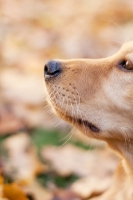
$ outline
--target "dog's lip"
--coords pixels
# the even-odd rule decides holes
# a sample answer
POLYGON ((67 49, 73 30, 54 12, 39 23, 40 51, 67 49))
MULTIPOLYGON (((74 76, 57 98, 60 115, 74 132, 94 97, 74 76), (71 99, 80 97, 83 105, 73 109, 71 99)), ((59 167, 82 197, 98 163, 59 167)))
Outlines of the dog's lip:
POLYGON ((65 116, 64 113, 62 111, 56 108, 57 113, 59 114, 62 119, 67 121, 73 124, 73 125, 77 125, 76 124, 80 126, 83 126, 88 128, 93 132, 97 133, 100 132, 100 128, 87 120, 86 120, 79 118, 75 118, 68 114, 68 112, 65 116))
POLYGON ((100 132, 100 129, 96 126, 90 122, 86 120, 82 120, 79 118, 75 120, 77 121, 76 122, 80 125, 84 125, 84 126, 89 128, 91 131, 96 132, 100 132))
POLYGON ((97 132, 96 133, 100 132, 100 130, 97 126, 90 122, 86 120, 83 120, 79 118, 73 118, 70 116, 65 117, 69 120, 67 121, 70 121, 74 124, 76 125, 77 124, 80 126, 84 126, 88 128, 93 132, 97 132))

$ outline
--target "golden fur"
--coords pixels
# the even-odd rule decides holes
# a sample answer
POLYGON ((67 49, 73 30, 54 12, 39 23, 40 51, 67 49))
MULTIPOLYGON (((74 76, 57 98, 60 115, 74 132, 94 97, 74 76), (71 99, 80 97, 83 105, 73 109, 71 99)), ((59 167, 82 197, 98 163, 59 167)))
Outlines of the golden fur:
POLYGON ((52 79, 45 79, 49 101, 55 113, 60 117, 74 125, 89 137, 106 141, 111 148, 118 152, 121 158, 121 162, 118 168, 113 185, 104 195, 93 199, 106 200, 133 200, 133 42, 130 42, 123 45, 121 49, 114 55, 110 57, 102 59, 87 59, 65 60, 58 60, 61 64, 62 71, 60 75, 52 79), (128 68, 125 69, 126 62, 128 62, 128 68))

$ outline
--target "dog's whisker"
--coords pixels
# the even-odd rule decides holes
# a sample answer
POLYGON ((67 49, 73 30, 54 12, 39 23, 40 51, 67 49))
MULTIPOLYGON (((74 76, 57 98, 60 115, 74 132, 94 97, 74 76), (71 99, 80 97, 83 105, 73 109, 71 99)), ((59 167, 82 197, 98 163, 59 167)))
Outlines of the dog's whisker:
POLYGON ((71 131, 68 135, 63 138, 59 140, 59 142, 64 140, 70 137, 71 133, 71 131))
POLYGON ((73 136, 73 132, 70 132, 70 135, 68 139, 61 145, 60 145, 58 149, 59 149, 65 145, 72 137, 73 136))

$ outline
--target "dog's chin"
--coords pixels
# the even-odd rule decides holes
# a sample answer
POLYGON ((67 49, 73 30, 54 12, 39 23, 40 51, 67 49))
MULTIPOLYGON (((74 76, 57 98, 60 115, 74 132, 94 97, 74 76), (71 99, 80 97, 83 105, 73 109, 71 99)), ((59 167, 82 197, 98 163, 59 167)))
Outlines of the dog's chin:
POLYGON ((66 111, 59 107, 53 103, 51 103, 53 109, 52 109, 55 114, 56 115, 60 118, 64 120, 65 121, 66 121, 74 126, 80 130, 85 134, 89 136, 93 135, 93 137, 96 137, 92 134, 90 134, 90 132, 93 133, 97 133, 97 135, 100 131, 99 127, 98 127, 92 123, 85 119, 82 119, 78 117, 77 118, 72 116, 70 112, 68 111, 66 111))

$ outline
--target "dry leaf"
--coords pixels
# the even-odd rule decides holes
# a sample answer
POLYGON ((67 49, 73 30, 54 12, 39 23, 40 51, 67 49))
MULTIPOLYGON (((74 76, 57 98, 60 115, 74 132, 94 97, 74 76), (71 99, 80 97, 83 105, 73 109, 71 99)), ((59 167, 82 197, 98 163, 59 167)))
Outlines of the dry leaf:
POLYGON ((0 112, 1 115, 0 118, 0 135, 6 134, 8 133, 12 133, 17 131, 23 128, 24 126, 24 124, 17 118, 12 113, 8 112, 3 111, 5 112, 3 113, 4 112, 0 110, 1 114, 0 112))
POLYGON ((80 179, 74 183, 72 184, 71 188, 74 193, 81 198, 85 199, 102 193, 106 190, 107 190, 110 185, 112 181, 112 177, 113 173, 116 168, 118 159, 116 157, 110 150, 106 149, 87 151, 74 146, 73 146, 69 144, 60 148, 56 147, 44 147, 42 151, 42 156, 51 163, 51 166, 54 171, 61 176, 67 176, 71 174, 75 174, 85 178, 80 179))
POLYGON ((4 183, 4 179, 1 175, 0 178, 0 200, 19 200, 17 199, 22 200, 28 200, 28 199, 22 190, 18 185, 14 183, 10 184, 6 184, 4 183))
POLYGON ((75 174, 82 177, 94 174, 95 175, 101 177, 108 176, 112 175, 114 171, 116 168, 117 163, 117 159, 115 155, 108 149, 101 150, 87 151, 69 144, 67 145, 62 146, 64 147, 55 147, 51 146, 45 147, 42 150, 42 157, 50 162, 52 167, 55 172, 61 176, 67 176, 71 174, 75 174))
POLYGON ((3 144, 3 148, 7 155, 5 156, 4 157, 3 163, 5 171, 7 174, 17 181, 21 181, 27 182, 32 181, 35 177, 37 173, 43 172, 46 168, 38 159, 36 150, 32 143, 30 138, 27 133, 19 133, 19 134, 11 136, 6 139, 3 144))
POLYGON ((28 200, 28 199, 24 193, 22 191, 19 186, 14 183, 12 184, 4 184, 3 187, 3 197, 8 199, 11 200, 28 200))
POLYGON ((52 200, 58 200, 56 199, 61 200, 81 200, 81 198, 72 191, 67 189, 67 190, 56 189, 54 192, 54 198, 53 196, 52 200))
POLYGON ((35 200, 52 200, 53 196, 52 193, 47 190, 35 181, 32 182, 24 188, 24 189, 27 194, 31 194, 35 200))
POLYGON ((73 192, 82 198, 85 199, 95 195, 99 195, 107 190, 111 184, 112 180, 110 177, 106 177, 102 178, 102 179, 98 177, 93 175, 94 176, 90 176, 85 178, 80 179, 74 183, 73 183, 71 188, 73 192))

